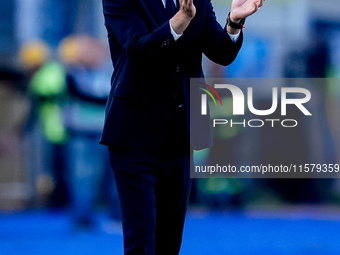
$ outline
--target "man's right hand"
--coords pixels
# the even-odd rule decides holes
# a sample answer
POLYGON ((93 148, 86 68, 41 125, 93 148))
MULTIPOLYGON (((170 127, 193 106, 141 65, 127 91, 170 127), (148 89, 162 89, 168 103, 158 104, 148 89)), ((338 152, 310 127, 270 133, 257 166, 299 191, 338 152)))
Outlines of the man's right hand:
POLYGON ((176 33, 177 34, 182 34, 186 28, 187 28, 191 21, 194 17, 196 13, 196 8, 193 3, 193 0, 179 0, 180 7, 178 12, 171 18, 170 23, 170 24, 172 28, 176 33))
POLYGON ((179 12, 182 12, 188 19, 192 19, 195 16, 196 12, 196 8, 193 3, 193 0, 179 0, 180 8, 179 12))

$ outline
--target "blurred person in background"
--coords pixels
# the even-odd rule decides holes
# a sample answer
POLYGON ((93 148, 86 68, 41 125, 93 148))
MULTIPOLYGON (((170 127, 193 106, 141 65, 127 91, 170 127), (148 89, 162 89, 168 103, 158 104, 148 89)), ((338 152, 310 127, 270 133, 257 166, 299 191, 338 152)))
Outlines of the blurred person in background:
POLYGON ((20 70, 8 63, 0 61, 0 89, 0 210, 12 210, 21 209, 25 207, 30 198, 29 185, 27 185, 27 177, 24 165, 24 158, 25 152, 23 149, 23 139, 25 126, 29 113, 30 104, 28 96, 26 94, 26 81, 20 70))
POLYGON ((65 108, 65 122, 69 137, 67 145, 67 162, 68 168, 66 176, 70 194, 70 204, 73 220, 76 226, 80 228, 94 227, 94 209, 100 195, 106 195, 109 202, 110 214, 114 224, 110 227, 115 227, 120 220, 120 215, 118 197, 113 176, 111 173, 107 150, 98 144, 104 119, 104 115, 106 102, 109 91, 108 81, 110 80, 111 70, 107 51, 103 44, 98 40, 87 35, 70 35, 60 42, 59 51, 61 59, 65 66, 67 75, 66 76, 67 88, 69 96, 68 102, 65 108))
POLYGON ((64 164, 64 145, 67 139, 67 135, 63 119, 63 107, 66 97, 66 85, 65 72, 63 66, 58 62, 52 59, 50 47, 43 40, 35 40, 24 43, 19 52, 19 58, 27 78, 29 79, 28 92, 31 97, 32 105, 30 117, 27 127, 27 147, 29 175, 35 189, 35 200, 32 205, 38 206, 49 205, 55 207, 62 207, 66 205, 67 199, 65 189, 65 182, 63 178, 64 164))

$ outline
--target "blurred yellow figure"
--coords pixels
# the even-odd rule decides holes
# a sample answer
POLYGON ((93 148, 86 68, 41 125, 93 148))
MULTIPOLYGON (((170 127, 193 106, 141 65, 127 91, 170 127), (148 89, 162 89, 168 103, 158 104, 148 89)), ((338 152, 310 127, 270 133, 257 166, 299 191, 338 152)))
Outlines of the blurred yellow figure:
POLYGON ((71 35, 62 40, 59 45, 58 50, 59 56, 63 63, 68 64, 74 64, 78 62, 78 60, 80 53, 80 47, 79 40, 77 36, 71 35))
POLYGON ((62 106, 62 101, 66 91, 65 72, 63 66, 59 63, 50 59, 50 48, 46 43, 40 40, 28 42, 21 47, 19 54, 20 61, 31 77, 29 85, 29 92, 37 99, 38 103, 39 121, 45 136, 50 142, 59 144, 65 142, 66 138, 66 131, 63 125, 62 106))
POLYGON ((59 57, 64 64, 69 65, 75 64, 80 65, 87 68, 100 68, 107 59, 105 48, 101 43, 101 41, 95 38, 91 37, 87 35, 71 35, 62 40, 58 48, 59 57))
POLYGON ((26 42, 19 51, 19 60, 29 79, 28 90, 31 97, 31 118, 32 142, 30 150, 34 158, 36 158, 35 168, 39 169, 35 177, 35 191, 41 203, 48 203, 49 196, 62 196, 62 184, 61 171, 63 171, 63 145, 67 142, 68 136, 64 123, 64 105, 67 98, 67 93, 65 73, 64 67, 59 62, 52 59, 53 55, 48 44, 40 40, 26 42))
POLYGON ((40 40, 29 42, 28 42, 24 44, 21 48, 19 52, 19 58, 21 63, 24 68, 30 70, 35 69, 40 66, 47 61, 50 57, 50 51, 48 45, 44 42, 40 40))

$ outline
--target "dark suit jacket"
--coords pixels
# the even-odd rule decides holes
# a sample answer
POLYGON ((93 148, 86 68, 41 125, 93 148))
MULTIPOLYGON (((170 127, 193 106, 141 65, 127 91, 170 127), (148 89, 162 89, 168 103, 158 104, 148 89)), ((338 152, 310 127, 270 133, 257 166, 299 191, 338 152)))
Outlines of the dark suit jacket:
MULTIPOLYGON (((190 78, 203 77, 201 62, 203 53, 211 60, 222 65, 228 65, 235 59, 242 44, 242 33, 237 43, 233 43, 225 29, 217 23, 211 2, 211 0, 194 0, 197 12, 193 20, 180 38, 176 42, 171 33, 169 25, 169 17, 162 4, 161 0, 103 0, 103 7, 105 20, 114 70, 111 82, 111 91, 107 102, 106 117, 102 137, 100 143, 108 145, 121 145, 147 149, 160 147, 166 139, 175 116, 177 107, 174 93, 176 89, 174 85, 180 83, 184 92, 186 114, 189 116, 189 92, 190 78)), ((201 131, 206 135, 201 135, 195 131, 195 139, 191 139, 191 144, 194 149, 200 149, 211 145, 211 136, 205 134, 209 133, 209 125, 202 125, 201 131)), ((189 117, 187 117, 189 127, 189 117)))

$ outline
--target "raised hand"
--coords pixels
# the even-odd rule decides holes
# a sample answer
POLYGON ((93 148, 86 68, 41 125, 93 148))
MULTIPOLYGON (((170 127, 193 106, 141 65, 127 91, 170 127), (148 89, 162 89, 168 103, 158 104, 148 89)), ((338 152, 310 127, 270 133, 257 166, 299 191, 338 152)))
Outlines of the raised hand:
POLYGON ((175 15, 175 16, 170 19, 170 24, 174 31, 178 34, 182 34, 196 14, 196 8, 193 3, 193 0, 179 0, 179 10, 175 15))
POLYGON ((191 19, 195 16, 196 12, 196 8, 193 3, 193 0, 179 0, 180 8, 180 12, 183 12, 187 18, 191 19))
POLYGON ((263 4, 264 0, 233 0, 232 3, 230 16, 231 20, 237 23, 241 20, 248 17, 249 16, 256 12, 263 4))

